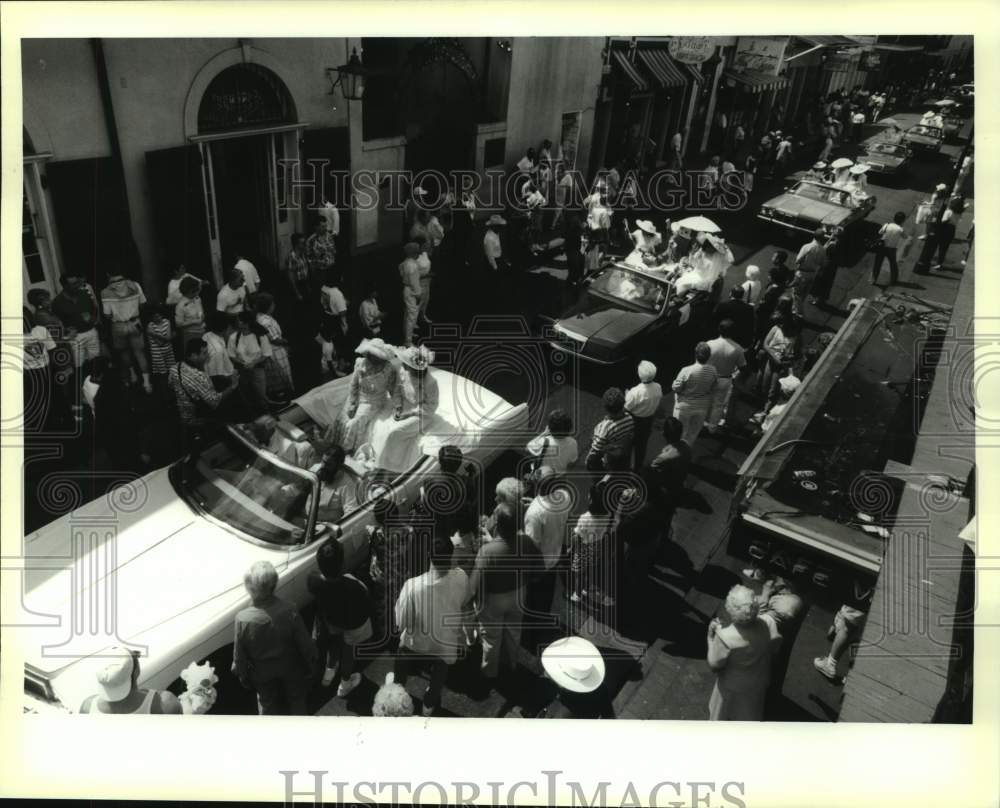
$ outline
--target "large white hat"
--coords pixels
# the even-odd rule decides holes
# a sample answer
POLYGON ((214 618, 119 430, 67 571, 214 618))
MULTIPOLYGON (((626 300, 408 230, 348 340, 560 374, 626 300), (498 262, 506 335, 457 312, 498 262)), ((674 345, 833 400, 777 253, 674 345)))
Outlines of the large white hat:
POLYGON ((404 365, 415 370, 425 370, 434 360, 435 354, 425 346, 421 345, 408 347, 399 353, 399 359, 404 365))
POLYGON ((541 661, 544 669, 548 676, 561 688, 580 693, 587 693, 596 690, 604 680, 605 672, 605 664, 602 656, 596 646, 581 637, 572 636, 555 641, 542 651, 541 661))
POLYGON ((356 349, 355 353, 363 356, 367 355, 385 361, 389 361, 394 355, 390 347, 381 338, 374 338, 372 339, 363 339, 356 349))
POLYGON ((647 360, 641 360, 637 369, 637 374, 640 380, 645 383, 651 382, 655 378, 657 371, 657 367, 651 362, 647 360))
POLYGON ((505 219, 501 216, 497 214, 492 214, 489 218, 486 223, 486 227, 497 226, 505 226, 507 223, 505 219))
POLYGON ((107 702, 119 702, 126 698, 132 690, 132 677, 135 664, 135 660, 131 652, 119 646, 114 646, 107 654, 108 664, 96 674, 97 685, 101 695, 107 702))
POLYGON ((636 225, 638 229, 650 235, 660 235, 654 224, 648 220, 637 220, 636 225))
POLYGON ((851 159, 845 157, 841 157, 836 159, 830 164, 831 168, 838 169, 842 168, 846 168, 854 164, 851 159))

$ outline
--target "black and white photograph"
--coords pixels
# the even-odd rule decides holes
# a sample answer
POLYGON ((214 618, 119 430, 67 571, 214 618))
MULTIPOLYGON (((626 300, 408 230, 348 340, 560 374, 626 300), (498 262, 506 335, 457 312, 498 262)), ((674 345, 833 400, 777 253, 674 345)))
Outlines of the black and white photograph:
MULTIPOLYGON (((4 260, 3 383, 22 392, 20 413, 3 417, 3 453, 19 456, 3 495, 20 512, 20 531, 4 520, 4 652, 23 656, 23 684, 6 677, 3 696, 24 722, 89 722, 94 714, 140 716, 245 717, 238 733, 264 740, 275 717, 316 717, 333 731, 350 719, 521 719, 520 732, 583 718, 596 746, 607 720, 661 722, 676 733, 696 723, 973 725, 974 696, 996 680, 975 681, 977 606, 990 579, 977 574, 977 507, 991 498, 977 478, 980 328, 976 315, 976 19, 957 20, 968 33, 757 34, 706 16, 703 35, 671 34, 668 21, 615 16, 623 35, 483 35, 341 36, 324 26, 298 35, 56 36, 5 40, 18 54, 21 131, 21 276, 4 260), (23 324, 9 316, 19 288, 23 324)), ((755 805, 752 791, 719 780, 710 805, 755 805)), ((822 30, 872 28, 864 16, 832 16, 822 30)), ((708 804, 684 787, 673 805, 708 804)))

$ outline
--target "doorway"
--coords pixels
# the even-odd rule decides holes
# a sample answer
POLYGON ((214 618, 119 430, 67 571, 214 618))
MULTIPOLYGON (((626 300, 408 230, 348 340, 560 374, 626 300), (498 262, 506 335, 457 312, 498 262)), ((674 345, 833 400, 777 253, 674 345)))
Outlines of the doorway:
POLYGON ((274 267, 277 261, 275 234, 272 168, 273 151, 272 136, 264 134, 212 141, 209 145, 215 192, 215 200, 218 219, 218 236, 224 268, 228 270, 235 264, 237 254, 245 256, 262 271, 274 267))

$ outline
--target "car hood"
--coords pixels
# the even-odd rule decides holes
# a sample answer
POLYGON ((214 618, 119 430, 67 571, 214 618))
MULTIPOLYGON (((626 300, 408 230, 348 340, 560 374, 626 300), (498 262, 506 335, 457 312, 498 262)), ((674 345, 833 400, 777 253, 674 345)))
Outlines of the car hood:
POLYGON ((176 494, 165 469, 153 472, 131 486, 139 495, 113 493, 79 508, 25 538, 24 607, 39 616, 55 616, 61 627, 35 626, 19 632, 25 662, 48 676, 63 702, 71 705, 83 686, 93 692, 93 674, 100 658, 86 659, 110 646, 109 636, 117 636, 117 643, 146 646, 149 662, 194 641, 216 615, 245 598, 241 576, 253 561, 269 559, 279 570, 287 564, 287 551, 255 545, 195 514, 176 494), (70 632, 71 621, 79 623, 98 618, 103 622, 84 633, 70 632))
POLYGON ((784 194, 767 202, 764 206, 786 215, 824 224, 836 225, 848 217, 850 212, 840 206, 816 200, 806 199, 793 194, 784 194))
POLYGON ((905 141, 929 145, 935 145, 940 143, 940 138, 914 133, 907 133, 903 136, 905 141))
POLYGON ((648 312, 640 312, 617 305, 595 294, 588 292, 581 296, 580 300, 556 321, 556 327, 574 337, 585 341, 596 338, 603 342, 618 343, 641 331, 656 319, 656 315, 648 312))

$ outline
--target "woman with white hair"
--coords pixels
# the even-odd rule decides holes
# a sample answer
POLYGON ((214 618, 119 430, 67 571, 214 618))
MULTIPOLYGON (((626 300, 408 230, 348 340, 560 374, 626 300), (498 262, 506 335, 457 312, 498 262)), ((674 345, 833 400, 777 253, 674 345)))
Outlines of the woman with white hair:
POLYGON ((278 580, 277 571, 269 561, 257 561, 244 573, 244 585, 253 603, 235 616, 235 635, 232 670, 243 686, 257 692, 260 715, 307 715, 308 682, 317 662, 317 648, 295 606, 274 596, 278 580))
POLYGON ((625 409, 631 414, 634 424, 633 452, 635 470, 641 469, 644 464, 646 451, 655 415, 659 410, 663 397, 663 392, 660 384, 654 381, 657 373, 657 366, 647 360, 641 360, 636 370, 640 382, 626 392, 625 409))
POLYGON ((762 284, 760 280, 760 268, 755 265, 751 265, 746 268, 745 275, 746 280, 740 285, 744 290, 744 302, 756 308, 761 299, 762 289, 762 284))
POLYGON ((754 592, 746 586, 736 585, 729 592, 725 601, 725 612, 730 622, 725 626, 717 617, 709 623, 707 639, 707 663, 716 674, 716 680, 709 704, 709 720, 758 721, 763 719, 765 699, 770 679, 772 646, 768 626, 759 616, 759 602, 754 592))

